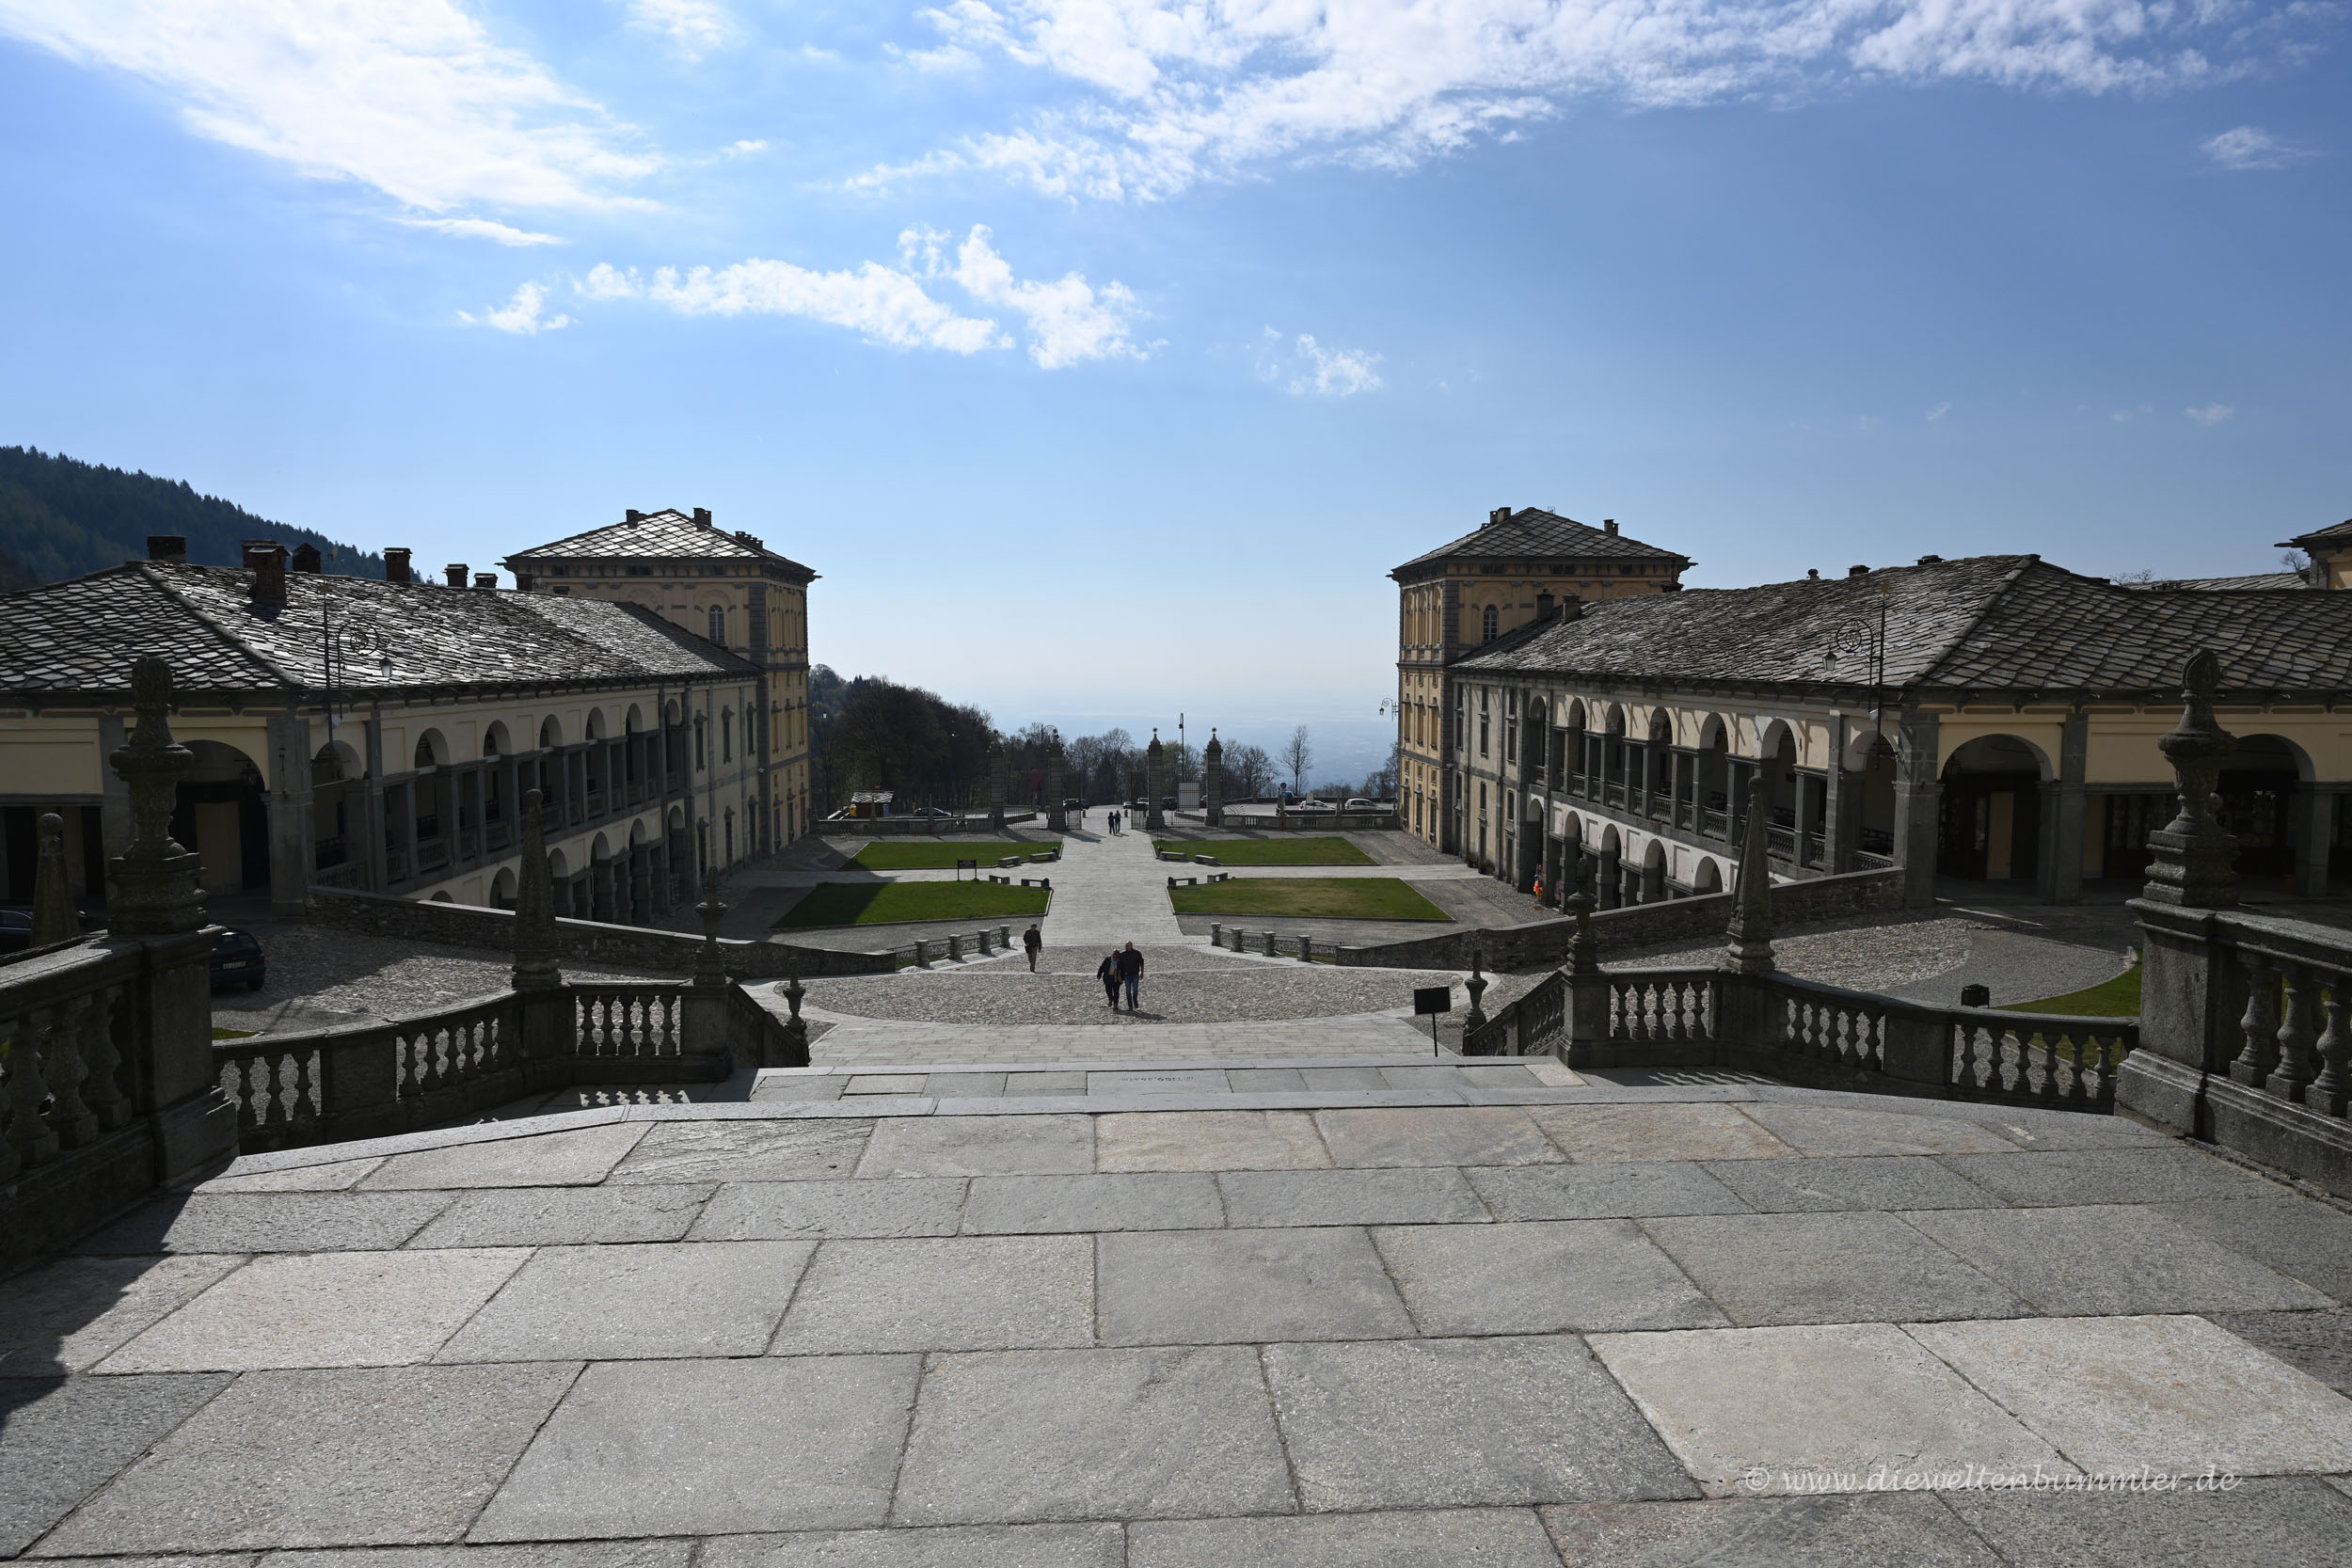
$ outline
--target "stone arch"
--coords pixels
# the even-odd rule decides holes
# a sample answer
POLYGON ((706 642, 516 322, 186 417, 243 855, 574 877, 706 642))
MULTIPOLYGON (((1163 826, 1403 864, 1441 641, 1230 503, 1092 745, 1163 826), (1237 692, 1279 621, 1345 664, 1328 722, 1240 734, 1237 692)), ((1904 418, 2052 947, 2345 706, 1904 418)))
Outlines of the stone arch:
POLYGON ((446 737, 437 727, 425 729, 418 737, 413 752, 413 766, 417 768, 446 766, 453 761, 453 752, 446 737))
POLYGON ((539 730, 539 747, 543 750, 556 750, 564 746, 563 727, 559 717, 551 714, 544 719, 539 730))
POLYGON ((1723 892, 1724 887, 1724 875, 1719 863, 1713 857, 1701 857, 1694 870, 1692 880, 1693 895, 1704 895, 1723 892))
POLYGON ((310 760, 314 870, 322 871, 349 863, 356 846, 352 829, 354 801, 347 787, 365 777, 364 767, 356 749, 339 739, 322 746, 310 760))
POLYGON ((589 858, 592 864, 601 863, 610 859, 612 855, 612 848, 607 835, 600 831, 595 836, 591 845, 589 858))
POLYGON ((1668 862, 1664 845, 1659 838, 1651 836, 1642 853, 1639 890, 1640 901, 1645 904, 1664 901, 1669 895, 1667 878, 1668 862))
POLYGON ((1968 880, 2033 882, 2042 869, 2042 784, 2053 777, 2047 755, 2040 747, 2018 736, 1995 734, 1974 737, 1953 750, 1942 768, 1937 857, 1937 873, 1968 880))
POLYGON ((604 709, 599 706, 591 706, 586 717, 585 737, 592 742, 608 738, 606 719, 604 709))
MULTIPOLYGON (((2239 841, 2234 866, 2240 877, 2259 884, 2284 878, 2292 887, 2304 834, 2316 830, 2327 838, 2333 824, 2307 821, 2309 814, 2300 810, 2315 774, 2311 757, 2299 744, 2273 732, 2240 736, 2233 752, 2224 761, 2217 783, 2221 825, 2239 841)), ((2324 845, 2316 857, 2324 864, 2324 845)))
POLYGON ((493 908, 511 911, 516 907, 518 886, 516 872, 513 866, 501 866, 492 879, 490 890, 490 903, 493 908))
POLYGON ((636 736, 645 727, 642 710, 639 705, 632 703, 628 708, 624 721, 624 735, 636 736))
POLYGON ((1794 754, 1798 750, 1796 735, 1793 727, 1788 720, 1776 716, 1765 719, 1759 729, 1755 758, 1760 761, 1771 761, 1781 752, 1785 745, 1794 754))
POLYGON ((259 762, 237 746, 206 737, 183 741, 193 757, 193 766, 175 786, 175 805, 169 827, 173 840, 201 857, 200 884, 207 894, 227 894, 271 887, 272 867, 266 789, 259 762))
POLYGON ((486 726, 484 735, 482 753, 485 759, 512 754, 514 748, 510 733, 502 721, 494 721, 486 726))
POLYGON ((650 836, 644 821, 642 817, 631 821, 628 842, 632 848, 646 844, 650 836))
POLYGON ((445 889, 432 894, 430 901, 444 904, 454 904, 455 900, 445 889))

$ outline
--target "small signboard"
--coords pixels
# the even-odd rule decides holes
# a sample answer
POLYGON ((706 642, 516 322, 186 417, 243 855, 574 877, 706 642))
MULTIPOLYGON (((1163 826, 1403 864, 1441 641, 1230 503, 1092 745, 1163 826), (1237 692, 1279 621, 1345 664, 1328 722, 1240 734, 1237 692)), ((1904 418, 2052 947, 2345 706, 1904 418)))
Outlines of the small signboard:
POLYGON ((975 874, 975 880, 978 879, 977 863, 976 859, 959 859, 956 863, 956 879, 961 880, 961 873, 965 870, 972 870, 975 874))
POLYGON ((1451 989, 1449 985, 1414 989, 1414 1015, 1429 1016, 1434 1055, 1439 1053, 1437 1015, 1451 1011, 1451 989))

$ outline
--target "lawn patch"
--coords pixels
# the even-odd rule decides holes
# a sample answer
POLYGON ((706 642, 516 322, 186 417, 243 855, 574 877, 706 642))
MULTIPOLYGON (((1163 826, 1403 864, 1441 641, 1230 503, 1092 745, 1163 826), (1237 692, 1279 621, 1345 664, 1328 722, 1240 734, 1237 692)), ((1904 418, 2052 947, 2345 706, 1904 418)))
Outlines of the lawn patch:
POLYGON ((1061 850, 1060 840, 1022 841, 1012 840, 879 840, 869 843, 849 861, 850 865, 869 870, 953 869, 960 860, 976 860, 982 868, 994 868, 1001 858, 1061 850))
POLYGON ((1036 916, 1046 912, 1048 890, 984 882, 894 882, 868 884, 825 883, 813 889, 772 925, 774 929, 1036 916))
POLYGON ((2141 1007, 2141 966, 2136 964, 2116 977, 2087 989, 2030 1002, 2005 1005, 1998 1010, 2097 1018, 2137 1018, 2141 1007))
POLYGON ((1448 922, 1452 918, 1402 879, 1395 878, 1301 878, 1236 879, 1171 889, 1171 898, 1176 913, 1448 922))
POLYGON ((1259 839, 1155 840, 1156 849, 1191 855, 1197 853, 1212 855, 1223 865, 1367 865, 1378 863, 1343 836, 1312 836, 1309 837, 1259 839))

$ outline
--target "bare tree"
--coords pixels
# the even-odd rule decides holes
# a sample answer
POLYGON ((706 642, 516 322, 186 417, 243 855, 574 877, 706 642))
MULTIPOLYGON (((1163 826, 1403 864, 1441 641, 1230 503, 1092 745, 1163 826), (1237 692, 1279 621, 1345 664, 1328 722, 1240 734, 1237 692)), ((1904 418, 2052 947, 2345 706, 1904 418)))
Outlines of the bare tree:
POLYGON ((1274 760, 1263 747, 1244 742, 1227 746, 1223 752, 1224 796, 1229 801, 1252 799, 1262 794, 1274 775, 1274 760))
POLYGON ((1303 791, 1303 779, 1313 760, 1309 726, 1298 724, 1278 756, 1280 767, 1291 774, 1294 793, 1303 791))

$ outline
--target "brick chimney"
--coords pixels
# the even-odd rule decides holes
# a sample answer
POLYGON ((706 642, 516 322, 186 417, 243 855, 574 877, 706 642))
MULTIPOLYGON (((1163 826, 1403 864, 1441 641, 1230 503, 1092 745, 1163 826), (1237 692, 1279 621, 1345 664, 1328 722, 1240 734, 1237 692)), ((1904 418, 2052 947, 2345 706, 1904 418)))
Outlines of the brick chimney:
POLYGON ((714 526, 711 508, 698 507, 692 510, 692 519, 696 524, 707 528, 714 526))
POLYGON ((296 573, 318 574, 322 571, 323 562, 321 553, 315 546, 306 543, 297 546, 293 553, 291 560, 291 569, 296 573))
POLYGON ((1850 565, 1848 572, 1849 578, 1867 575, 1869 568, 1864 564, 1850 565))
POLYGON ((187 552, 185 537, 177 535, 151 535, 147 537, 148 559, 152 562, 177 565, 185 565, 187 552))
POLYGON ((243 566, 254 574, 250 589, 251 602, 257 607, 282 607, 286 602, 286 551, 274 540, 246 540, 242 544, 243 566))
POLYGON ((1507 505, 1490 510, 1487 527, 1495 526, 1508 521, 1513 515, 1514 509, 1507 505))
POLYGON ((1603 530, 1607 535, 1615 536, 1619 535, 1619 528, 1615 519, 1604 519, 1603 530))
POLYGON ((640 509, 625 509, 624 521, 626 525, 634 526, 641 522, 644 515, 640 509))
POLYGON ((468 585, 469 569, 467 563, 460 562, 445 565, 445 577, 448 587, 463 588, 468 585))
POLYGON ((473 581, 475 589, 487 590, 495 590, 498 586, 498 576, 495 571, 474 574, 473 581))
POLYGON ((383 553, 386 564, 386 578, 389 583, 406 584, 413 581, 410 565, 412 551, 405 547, 387 547, 383 553))

